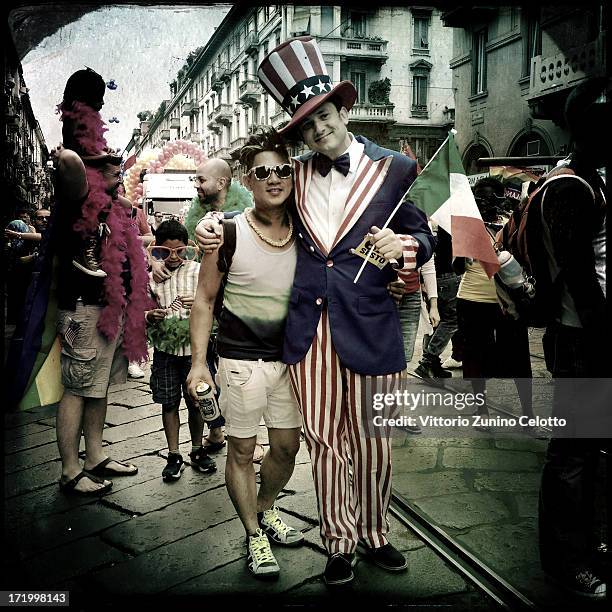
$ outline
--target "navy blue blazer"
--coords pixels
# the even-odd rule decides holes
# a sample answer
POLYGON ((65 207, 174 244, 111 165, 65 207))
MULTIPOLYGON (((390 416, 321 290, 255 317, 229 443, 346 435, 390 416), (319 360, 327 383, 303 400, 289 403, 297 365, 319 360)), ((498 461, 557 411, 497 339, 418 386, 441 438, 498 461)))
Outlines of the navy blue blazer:
MULTIPOLYGON (((314 230, 308 211, 307 200, 309 184, 314 168, 312 151, 294 160, 296 213, 295 222, 298 245, 297 267, 290 300, 283 351, 283 362, 294 365, 304 358, 312 344, 323 308, 327 307, 333 344, 342 364, 353 372, 369 375, 386 375, 404 370, 406 365, 397 306, 386 289, 387 284, 398 277, 388 264, 382 270, 368 263, 358 283, 352 282, 364 260, 350 252, 362 242, 372 225, 381 227, 416 177, 416 162, 400 153, 383 148, 358 135, 357 140, 365 145, 364 154, 358 166, 355 184, 347 200, 343 221, 330 251, 326 249, 314 230)), ((425 215, 408 201, 398 211, 388 226, 397 234, 411 234, 419 243, 417 268, 432 256, 436 244, 425 215)))

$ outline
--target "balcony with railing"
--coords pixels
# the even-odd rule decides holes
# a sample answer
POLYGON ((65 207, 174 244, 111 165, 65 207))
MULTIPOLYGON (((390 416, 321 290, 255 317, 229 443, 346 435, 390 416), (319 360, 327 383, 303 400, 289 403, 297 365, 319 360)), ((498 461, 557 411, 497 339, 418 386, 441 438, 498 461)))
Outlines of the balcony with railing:
POLYGON ((173 129, 180 129, 180 118, 178 117, 174 117, 170 119, 170 128, 173 129))
POLYGON ((285 111, 281 108, 280 110, 270 117, 270 121, 273 127, 276 129, 283 123, 287 122, 289 119, 289 117, 285 111))
POLYGON ((239 137, 231 142, 230 147, 230 154, 232 158, 237 159, 241 148, 245 145, 247 141, 247 137, 239 137))
POLYGON ((388 42, 377 36, 369 36, 362 33, 354 31, 350 28, 342 32, 340 39, 335 39, 339 45, 337 51, 343 59, 349 58, 354 59, 373 60, 382 63, 386 62, 388 58, 388 42))
POLYGON ((216 92, 222 89, 224 82, 231 80, 231 73, 227 65, 224 64, 216 68, 211 77, 211 86, 216 92))
POLYGON ((356 121, 390 123, 395 123, 396 121, 393 117, 394 104, 377 104, 363 103, 361 104, 355 104, 349 114, 349 120, 356 121))
POLYGON ((162 129, 160 132, 160 136, 161 140, 170 140, 170 129, 162 129))
POLYGON ((240 84, 239 90, 239 100, 245 104, 253 104, 258 102, 260 98, 261 94, 261 87, 256 79, 249 79, 240 84))
POLYGON ((196 107, 193 101, 187 101, 182 104, 181 109, 181 114, 184 116, 189 116, 195 112, 193 111, 197 112, 197 105, 196 107))
POLYGON ((209 130, 218 133, 221 131, 222 127, 216 120, 212 119, 212 115, 211 114, 211 119, 208 121, 207 126, 209 130))
POLYGON ((222 103, 217 105, 214 109, 211 116, 211 121, 213 122, 220 123, 225 125, 229 125, 232 123, 233 105, 229 104, 222 103))
POLYGON ((249 54, 253 53, 257 53, 258 49, 258 34, 253 31, 249 31, 246 37, 245 44, 245 53, 249 54))
POLYGON ((532 59, 530 87, 527 100, 533 100, 571 88, 588 77, 605 75, 605 56, 603 39, 600 38, 584 45, 548 56, 537 55, 532 59))

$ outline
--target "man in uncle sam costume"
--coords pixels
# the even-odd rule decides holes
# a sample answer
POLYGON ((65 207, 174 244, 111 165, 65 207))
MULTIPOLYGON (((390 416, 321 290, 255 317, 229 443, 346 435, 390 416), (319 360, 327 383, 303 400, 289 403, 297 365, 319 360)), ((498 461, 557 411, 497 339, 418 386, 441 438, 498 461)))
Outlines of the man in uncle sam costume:
POLYGON ((327 584, 343 584, 353 580, 352 564, 357 547, 375 563, 392 572, 407 568, 406 559, 387 541, 388 523, 386 518, 391 492, 390 436, 369 433, 373 393, 397 390, 406 363, 397 308, 386 287, 401 274, 419 267, 431 257, 435 243, 424 215, 409 202, 402 204, 385 229, 381 229, 416 177, 416 161, 347 131, 348 113, 357 99, 356 87, 348 80, 333 86, 315 39, 301 36, 279 45, 261 62, 258 75, 263 86, 293 118, 280 132, 300 137, 312 151, 294 160, 298 260, 286 327, 283 360, 291 366, 291 379, 301 407, 317 495, 322 540, 329 556, 324 576, 327 584), (357 284, 353 281, 369 253, 368 262, 357 284), (349 479, 349 461, 353 471, 352 484, 349 479))

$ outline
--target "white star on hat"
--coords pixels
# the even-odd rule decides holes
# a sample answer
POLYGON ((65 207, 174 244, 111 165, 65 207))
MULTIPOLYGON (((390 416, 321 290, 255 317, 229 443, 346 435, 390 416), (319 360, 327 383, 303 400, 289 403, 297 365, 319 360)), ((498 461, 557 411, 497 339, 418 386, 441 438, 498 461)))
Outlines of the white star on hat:
POLYGON ((297 108, 298 104, 298 100, 299 94, 294 97, 291 97, 291 101, 290 104, 295 107, 297 108))
POLYGON ((300 93, 304 95, 307 100, 310 97, 315 95, 313 91, 313 87, 315 86, 309 87, 304 86, 304 88, 300 93))
POLYGON ((326 90, 327 88, 327 83, 323 83, 320 79, 318 83, 318 84, 313 87, 318 87, 320 93, 326 90))

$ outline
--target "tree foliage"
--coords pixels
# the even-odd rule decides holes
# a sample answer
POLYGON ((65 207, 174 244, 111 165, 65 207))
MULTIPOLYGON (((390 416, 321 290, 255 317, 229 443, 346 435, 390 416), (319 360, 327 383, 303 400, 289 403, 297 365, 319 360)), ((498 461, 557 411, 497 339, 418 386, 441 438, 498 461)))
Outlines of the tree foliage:
POLYGON ((381 80, 372 82, 368 89, 368 95, 370 103, 375 104, 389 104, 390 102, 389 98, 391 87, 391 82, 389 78, 386 78, 381 80))

